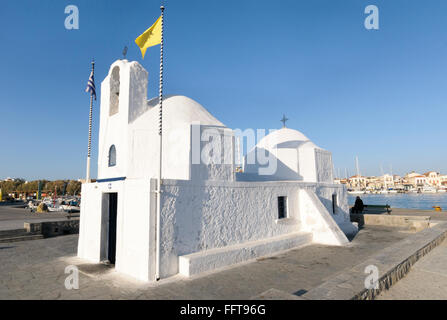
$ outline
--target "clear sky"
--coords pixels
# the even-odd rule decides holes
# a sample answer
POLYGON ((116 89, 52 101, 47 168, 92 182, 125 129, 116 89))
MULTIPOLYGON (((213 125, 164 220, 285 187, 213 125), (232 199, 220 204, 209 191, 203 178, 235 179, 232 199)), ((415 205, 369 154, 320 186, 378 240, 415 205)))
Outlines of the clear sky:
MULTIPOLYGON (((243 0, 207 1, 203 0, 173 1, 165 0, 165 94, 183 94, 198 101, 227 126, 233 128, 280 128, 283 112, 289 119, 287 126, 301 131, 318 145, 332 152, 336 171, 355 173, 355 155, 359 156, 361 174, 376 175, 381 174, 380 165, 388 172, 403 174, 411 170, 421 171, 436 170, 447 174, 447 76, 447 2, 442 0, 342 0, 290 0, 279 1, 243 0), (368 30, 364 28, 365 6, 373 4, 379 8, 379 30, 368 30)), ((143 61, 134 39, 159 17, 161 1, 52 0, 30 1, 2 0, 0 6, 0 123, 1 129, 0 178, 11 177, 59 179, 84 177, 87 151, 89 96, 84 90, 89 76, 91 59, 95 57, 97 93, 111 63, 120 58, 124 45, 129 47, 127 59, 139 61, 149 72, 149 97, 157 96, 159 47, 149 48, 143 61), (79 7, 79 30, 66 30, 64 9, 69 3, 79 7)), ((93 146, 93 177, 96 173, 99 99, 94 107, 93 146)))

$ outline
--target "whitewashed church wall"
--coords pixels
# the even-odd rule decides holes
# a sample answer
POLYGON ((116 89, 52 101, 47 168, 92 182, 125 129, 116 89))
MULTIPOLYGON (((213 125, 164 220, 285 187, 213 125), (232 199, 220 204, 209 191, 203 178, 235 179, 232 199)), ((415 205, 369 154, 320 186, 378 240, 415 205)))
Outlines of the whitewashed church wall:
POLYGON ((127 155, 128 159, 128 169, 126 178, 133 179, 141 178, 142 179, 147 179, 157 176, 159 143, 158 139, 150 138, 158 135, 156 133, 156 128, 152 128, 149 126, 146 128, 140 128, 136 129, 132 127, 129 130, 128 138, 129 154, 127 155), (136 159, 144 159, 143 161, 136 159))
MULTIPOLYGON (((298 193, 300 189, 305 188, 315 192, 318 185, 310 183, 290 182, 259 182, 255 183, 239 182, 218 182, 209 181, 199 184, 188 181, 164 180, 162 187, 161 240, 161 276, 166 277, 178 273, 178 256, 209 249, 221 247, 283 235, 301 230, 298 199, 298 193), (278 196, 288 196, 288 218, 278 220, 278 196)), ((324 197, 341 189, 339 185, 329 185, 320 189, 328 188, 327 192, 320 192, 324 197)))
MULTIPOLYGON (((340 185, 336 188, 332 187, 326 187, 325 184, 321 184, 315 188, 315 192, 319 199, 326 208, 328 212, 332 213, 334 220, 338 223, 345 223, 350 221, 349 208, 347 197, 347 191, 345 185, 340 185), (333 204, 332 200, 334 193, 336 196, 336 200, 337 202, 335 206, 335 214, 333 214, 333 204)), ((327 185, 332 185, 331 183, 327 185)))
POLYGON ((328 245, 341 245, 346 244, 349 242, 345 234, 338 223, 333 218, 334 214, 326 208, 316 194, 312 190, 301 189, 299 191, 300 213, 304 231, 312 233, 313 237, 313 242, 316 243, 328 245))
POLYGON ((148 73, 142 66, 135 62, 130 63, 120 60, 112 64, 109 74, 101 84, 101 102, 99 142, 98 157, 98 178, 105 178, 122 177, 127 176, 128 170, 128 166, 132 160, 129 157, 129 128, 128 123, 132 122, 142 114, 148 110, 147 101, 147 79, 148 73), (116 166, 109 166, 109 149, 113 144, 116 149, 116 166), (113 112, 109 112, 113 102, 110 95, 114 95, 117 89, 120 93, 114 98, 118 100, 118 105, 113 112), (115 68, 119 68, 119 79, 112 79, 112 75, 115 68), (110 89, 113 84, 113 90, 110 89))
POLYGON ((128 123, 131 123, 149 109, 147 102, 148 72, 138 63, 129 63, 130 80, 129 95, 128 123))
POLYGON ((190 161, 191 165, 191 180, 196 181, 201 181, 205 180, 214 181, 218 180, 229 181, 234 181, 234 135, 232 130, 227 128, 214 126, 193 124, 191 127, 191 157, 190 161))
MULTIPOLYGON (((139 178, 150 179, 158 176, 159 158, 159 146, 158 123, 152 115, 153 112, 158 112, 158 107, 157 110, 151 110, 140 118, 129 129, 129 152, 128 156, 129 160, 129 167, 127 177, 132 178, 139 178), (141 120, 146 120, 146 124, 141 120), (136 159, 145 159, 139 161, 136 159)), ((188 125, 178 125, 175 129, 170 127, 166 124, 164 126, 166 132, 163 136, 163 177, 168 178, 183 179, 187 180, 190 176, 190 168, 189 164, 190 158, 190 147, 189 143, 190 131, 188 125)))
POLYGON ((98 179, 122 177, 126 175, 128 162, 127 153, 128 147, 127 141, 126 130, 111 130, 111 128, 119 128, 121 121, 127 121, 118 113, 110 117, 106 124, 107 132, 102 139, 102 143, 100 146, 98 158, 98 179), (116 155, 116 165, 112 166, 109 166, 109 151, 112 145, 115 145, 116 155))
POLYGON ((109 77, 106 77, 101 84, 100 109, 99 133, 98 138, 98 167, 97 177, 99 178, 103 176, 103 172, 106 168, 104 164, 104 160, 107 156, 107 151, 105 151, 105 143, 106 145, 105 137, 108 131, 107 129, 108 125, 107 124, 109 103, 109 99, 110 95, 109 90, 110 90, 109 77))
POLYGON ((299 173, 303 181, 310 182, 317 182, 317 177, 315 163, 315 151, 314 153, 315 148, 308 145, 309 143, 302 145, 298 150, 299 164, 300 164, 299 169, 299 173))
POLYGON ((319 149, 315 149, 315 164, 316 168, 317 180, 319 182, 323 182, 332 183, 333 181, 333 171, 332 156, 331 152, 325 150, 319 149))
POLYGON ((279 148, 272 151, 262 148, 256 147, 248 153, 248 155, 244 156, 244 173, 246 174, 239 175, 242 181, 287 181, 285 180, 300 181, 304 180, 299 171, 300 166, 299 161, 298 148, 279 148))
POLYGON ((81 188, 82 200, 80 210, 80 226, 78 244, 78 257, 94 262, 100 262, 101 258, 101 213, 102 211, 101 192, 96 188, 94 183, 84 183, 81 188))
POLYGON ((156 203, 153 191, 155 184, 149 180, 137 179, 127 179, 122 181, 82 184, 81 220, 78 244, 78 256, 93 262, 99 262, 107 259, 108 243, 109 210, 108 205, 108 193, 118 193, 116 233, 116 261, 115 266, 116 270, 144 281, 153 280, 155 271, 154 265, 155 239, 155 222, 156 203))
MULTIPOLYGON (((109 222, 108 207, 108 199, 107 194, 114 192, 118 193, 117 222, 117 245, 119 241, 119 229, 120 221, 123 217, 123 211, 124 197, 123 188, 124 184, 123 181, 116 181, 112 183, 107 182, 99 183, 84 183, 81 190, 82 194, 80 217, 81 221, 78 244, 78 256, 94 262, 99 262, 107 258, 108 242, 108 226, 109 222)), ((119 256, 118 244, 116 256, 119 256)))
MULTIPOLYGON (((287 148, 283 147, 272 151, 265 149, 256 147, 252 150, 244 158, 244 174, 238 175, 241 181, 285 181, 290 180, 294 181, 315 182, 333 182, 328 176, 323 180, 318 180, 318 175, 323 176, 326 167, 322 166, 319 172, 317 171, 315 151, 318 150, 307 142, 295 148, 287 148), (265 170, 272 163, 262 164, 258 158, 258 154, 265 158, 270 157, 270 161, 276 161, 275 169, 273 174, 265 175, 260 174, 261 170, 265 170), (249 163, 250 159, 254 159, 255 163, 249 163)), ((321 152, 328 152, 323 150, 321 152)), ((332 168, 329 170, 332 172, 332 168)))
POLYGON ((155 234, 153 229, 155 216, 155 207, 156 203, 153 192, 151 193, 155 186, 153 182, 152 187, 149 180, 136 179, 126 179, 124 185, 122 194, 118 194, 118 202, 122 204, 122 213, 118 212, 117 227, 117 241, 116 270, 132 276, 144 281, 154 280, 154 267, 150 262, 154 260, 155 234))
POLYGON ((288 180, 303 180, 301 175, 299 173, 299 148, 278 148, 276 151, 278 160, 277 169, 275 173, 275 177, 279 179, 288 180))
POLYGON ((98 158, 98 178, 108 178, 125 176, 127 171, 128 152, 127 145, 127 130, 129 103, 129 84, 130 78, 129 69, 129 65, 118 61, 111 66, 110 71, 116 66, 120 67, 119 78, 119 97, 118 112, 109 116, 110 100, 110 73, 101 84, 101 103, 98 158), (109 167, 108 163, 109 157, 109 150, 111 145, 115 145, 116 151, 116 165, 109 167))

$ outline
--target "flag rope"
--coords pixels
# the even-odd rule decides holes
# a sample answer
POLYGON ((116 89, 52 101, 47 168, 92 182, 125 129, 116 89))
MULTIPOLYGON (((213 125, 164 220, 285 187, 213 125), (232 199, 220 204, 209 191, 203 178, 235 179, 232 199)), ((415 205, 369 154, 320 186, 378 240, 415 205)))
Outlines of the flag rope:
POLYGON ((159 151, 159 172, 158 176, 157 197, 157 214, 156 229, 157 227, 156 236, 156 244, 157 250, 156 261, 156 267, 155 278, 157 282, 160 278, 160 253, 161 245, 160 240, 161 232, 160 228, 161 204, 161 190, 162 168, 162 134, 163 104, 163 47, 164 15, 164 6, 161 6, 161 30, 160 53, 160 68, 159 91, 159 144, 160 142, 159 151))
POLYGON ((94 93, 96 98, 96 93, 94 88, 94 65, 95 63, 93 59, 91 63, 92 65, 91 78, 93 82, 91 85, 90 82, 90 78, 89 81, 89 86, 93 86, 91 89, 90 94, 90 102, 89 119, 89 123, 88 144, 88 151, 87 162, 86 183, 90 182, 90 169, 91 149, 91 145, 92 125, 92 119, 93 99, 93 98, 94 93))

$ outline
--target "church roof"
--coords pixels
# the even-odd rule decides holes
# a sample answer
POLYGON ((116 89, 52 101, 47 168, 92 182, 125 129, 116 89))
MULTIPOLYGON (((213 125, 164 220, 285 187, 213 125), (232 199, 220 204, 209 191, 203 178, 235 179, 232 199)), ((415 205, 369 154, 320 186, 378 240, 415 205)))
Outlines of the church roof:
POLYGON ((284 127, 278 130, 276 130, 261 139, 257 146, 268 149, 271 148, 298 148, 305 147, 318 148, 313 142, 302 133, 296 130, 284 127))
MULTIPOLYGON (((176 123, 187 123, 200 122, 201 125, 205 125, 226 126, 213 116, 200 104, 194 100, 188 97, 180 95, 167 95, 163 97, 163 121, 172 121, 176 123)), ((158 97, 147 100, 147 103, 152 112, 158 112, 158 97)))

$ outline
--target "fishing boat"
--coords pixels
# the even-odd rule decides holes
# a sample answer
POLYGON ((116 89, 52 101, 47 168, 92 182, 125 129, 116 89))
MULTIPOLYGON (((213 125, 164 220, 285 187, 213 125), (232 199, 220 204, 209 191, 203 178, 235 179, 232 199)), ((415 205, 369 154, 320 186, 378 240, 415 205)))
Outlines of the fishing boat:
POLYGON ((78 212, 80 211, 80 207, 78 202, 76 200, 73 200, 69 201, 63 201, 61 204, 61 206, 65 212, 78 212))
POLYGON ((361 190, 348 190, 348 194, 365 194, 365 192, 361 190))
POLYGON ((56 202, 50 201, 52 202, 44 202, 47 206, 49 212, 62 212, 63 210, 62 206, 60 206, 60 204, 56 202))

